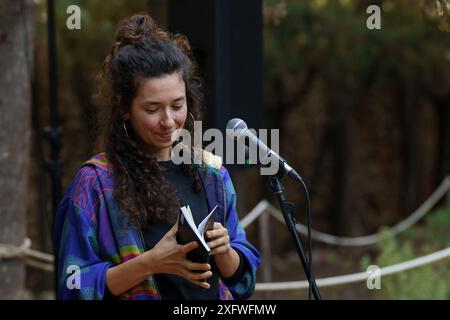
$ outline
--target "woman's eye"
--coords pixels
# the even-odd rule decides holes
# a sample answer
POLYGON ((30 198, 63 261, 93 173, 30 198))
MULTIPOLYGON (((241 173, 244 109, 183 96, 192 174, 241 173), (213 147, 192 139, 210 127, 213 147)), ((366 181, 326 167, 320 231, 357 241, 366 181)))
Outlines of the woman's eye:
POLYGON ((155 113, 158 109, 146 109, 146 112, 151 113, 155 113))
POLYGON ((183 106, 184 105, 174 105, 173 108, 177 110, 181 109, 183 106))

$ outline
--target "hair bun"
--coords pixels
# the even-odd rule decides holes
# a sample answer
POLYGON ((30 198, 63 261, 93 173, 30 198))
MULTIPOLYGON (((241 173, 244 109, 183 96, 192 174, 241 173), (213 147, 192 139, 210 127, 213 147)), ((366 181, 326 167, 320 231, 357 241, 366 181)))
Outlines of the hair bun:
POLYGON ((123 20, 119 23, 116 34, 116 42, 125 43, 129 43, 138 40, 143 36, 168 38, 168 34, 158 27, 152 18, 148 15, 139 14, 123 20))

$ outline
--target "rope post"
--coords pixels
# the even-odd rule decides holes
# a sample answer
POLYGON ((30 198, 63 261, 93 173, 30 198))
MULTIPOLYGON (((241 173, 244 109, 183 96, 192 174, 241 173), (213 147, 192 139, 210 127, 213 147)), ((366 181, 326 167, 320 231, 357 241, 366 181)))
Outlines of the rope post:
MULTIPOLYGON (((11 247, 19 246, 26 234, 27 222, 27 200, 31 198, 29 194, 28 183, 32 160, 30 156, 31 146, 31 120, 32 90, 35 40, 33 36, 36 30, 34 8, 36 4, 32 1, 1 1, 0 8, 0 50, 1 54, 0 63, 0 107, 1 111, 0 126, 0 244, 7 244, 9 249, 0 249, 0 300, 12 300, 25 298, 26 267, 23 259, 13 258, 17 254, 11 247), (13 256, 9 259, 1 258, 3 254, 13 256)), ((7 315, 2 313, 2 318, 7 315)))
MULTIPOLYGON (((259 233, 261 250, 262 257, 264 257, 263 261, 265 262, 262 269, 262 274, 263 282, 272 282, 272 266, 271 266, 273 259, 271 252, 270 232, 269 219, 270 217, 266 208, 262 213, 259 219, 258 224, 259 233)), ((270 292, 264 292, 263 299, 272 299, 274 293, 270 292)))

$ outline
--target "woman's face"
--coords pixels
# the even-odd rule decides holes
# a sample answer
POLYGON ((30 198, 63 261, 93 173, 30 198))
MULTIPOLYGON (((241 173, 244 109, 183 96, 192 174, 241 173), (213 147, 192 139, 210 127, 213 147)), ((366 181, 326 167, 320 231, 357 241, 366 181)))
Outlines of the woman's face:
POLYGON ((157 159, 161 161, 170 159, 170 153, 173 142, 176 141, 185 122, 187 114, 186 90, 184 81, 179 73, 174 73, 169 75, 165 75, 158 78, 150 78, 142 82, 136 96, 133 101, 130 111, 124 115, 126 120, 130 120, 131 125, 140 139, 151 147, 157 159))

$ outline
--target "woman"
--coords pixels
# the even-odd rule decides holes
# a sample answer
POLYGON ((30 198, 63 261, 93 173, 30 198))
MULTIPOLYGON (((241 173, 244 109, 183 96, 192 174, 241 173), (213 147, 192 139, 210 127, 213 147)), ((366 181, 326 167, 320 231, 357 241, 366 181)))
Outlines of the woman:
POLYGON ((96 155, 81 166, 65 194, 56 216, 54 237, 58 266, 58 299, 246 299, 254 292, 256 270, 260 262, 259 253, 247 240, 235 210, 236 195, 228 172, 221 164, 221 159, 205 151, 187 148, 193 163, 177 165, 171 161, 171 150, 175 145, 181 129, 193 130, 193 121, 201 117, 201 104, 200 83, 195 74, 195 66, 190 57, 190 48, 187 40, 179 35, 174 36, 156 26, 148 15, 136 15, 119 23, 115 44, 106 58, 99 78, 108 106, 105 119, 105 152, 96 155), (197 241, 182 245, 176 242, 177 220, 182 205, 189 205, 197 225, 217 204, 220 208, 213 230, 207 232, 208 244, 212 250, 209 263, 195 263, 186 259, 186 254, 198 246, 197 241))

